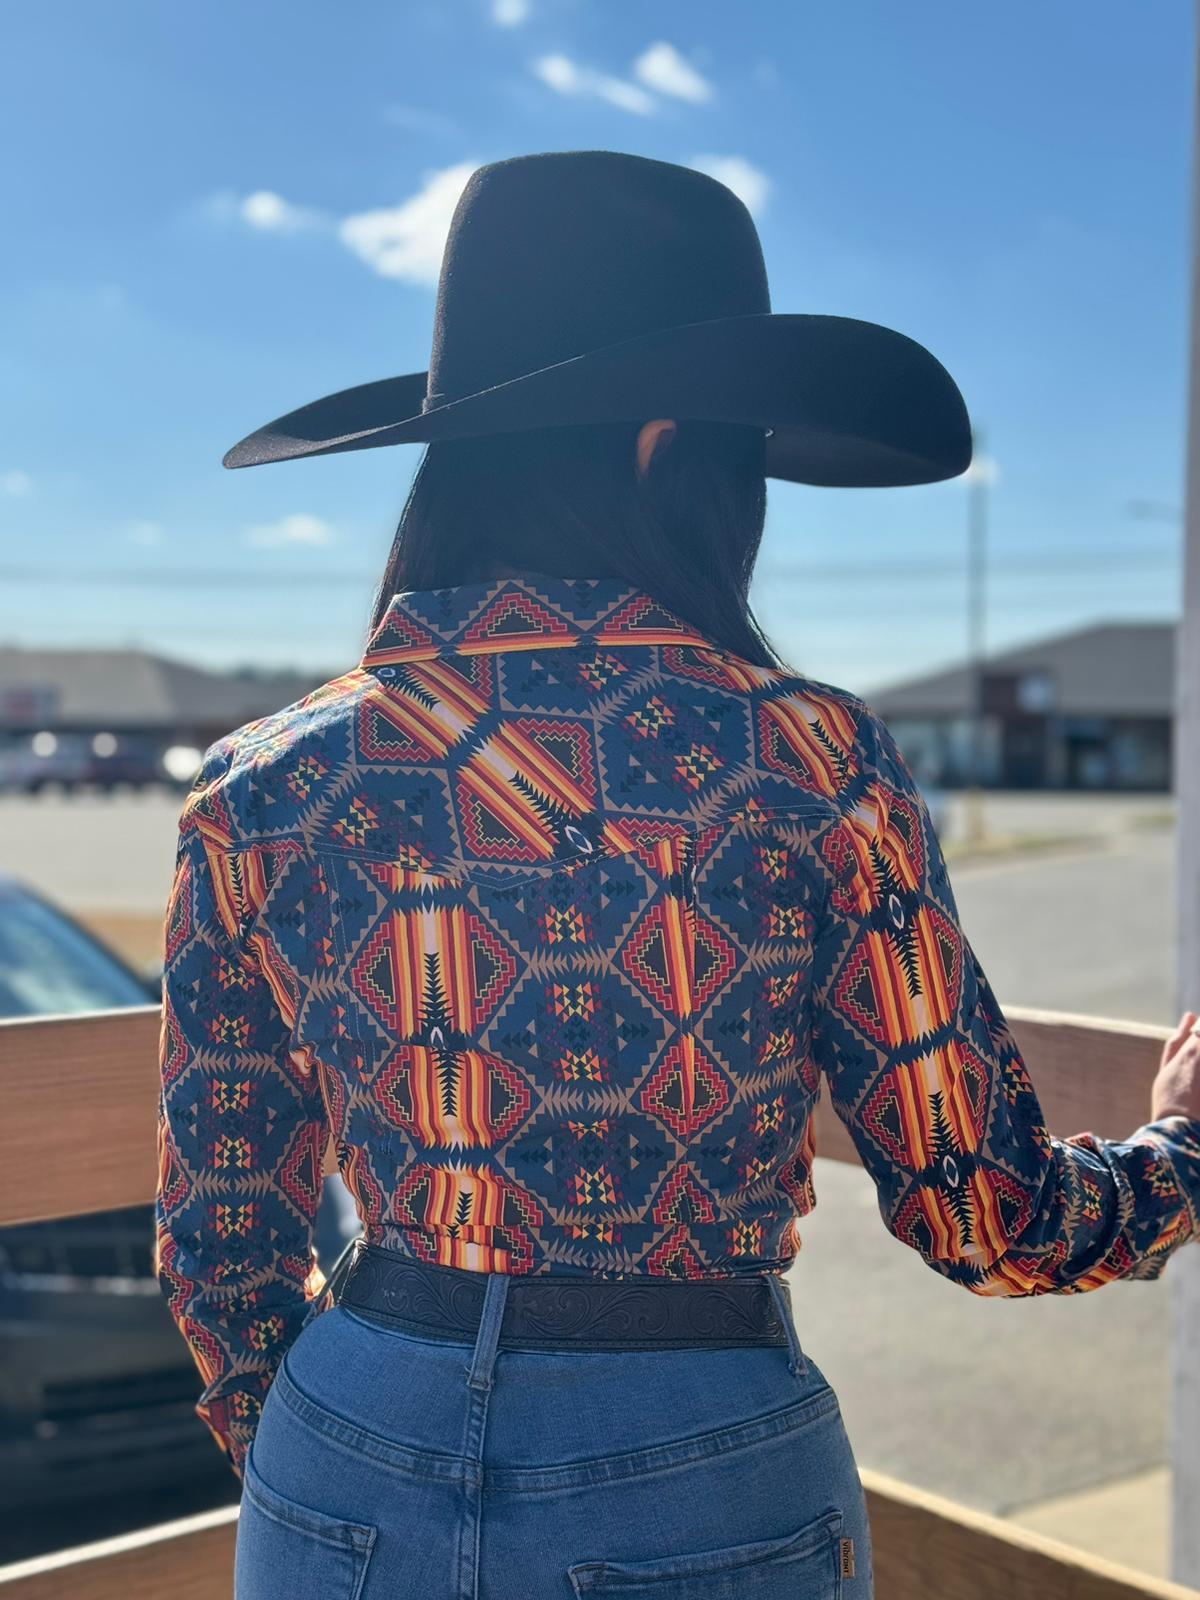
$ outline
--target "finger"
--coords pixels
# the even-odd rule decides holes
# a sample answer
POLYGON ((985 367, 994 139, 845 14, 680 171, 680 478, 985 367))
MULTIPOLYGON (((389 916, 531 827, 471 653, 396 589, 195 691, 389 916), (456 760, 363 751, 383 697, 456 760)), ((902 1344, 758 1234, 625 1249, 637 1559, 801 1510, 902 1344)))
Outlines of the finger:
POLYGON ((1200 1018, 1195 1012, 1184 1012, 1176 1029, 1165 1043, 1161 1059, 1164 1064, 1170 1062, 1189 1039, 1197 1036, 1197 1026, 1200 1022, 1200 1018))

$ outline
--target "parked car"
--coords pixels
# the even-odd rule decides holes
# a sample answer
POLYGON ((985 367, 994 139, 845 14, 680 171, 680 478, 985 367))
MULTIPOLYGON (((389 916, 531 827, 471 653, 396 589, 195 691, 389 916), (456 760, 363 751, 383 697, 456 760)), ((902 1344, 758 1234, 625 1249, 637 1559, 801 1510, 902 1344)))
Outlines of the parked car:
POLYGON ((33 794, 55 786, 68 790, 76 788, 85 781, 89 769, 90 755, 87 741, 81 736, 53 735, 51 740, 34 736, 11 738, 0 748, 0 789, 33 794))
POLYGON ((30 735, 12 736, 0 747, 0 789, 33 795, 55 787, 70 793, 82 789, 109 791, 124 787, 136 789, 164 784, 180 788, 180 782, 166 769, 160 744, 144 735, 48 731, 30 735))
MULTIPOLYGON (((235 1482, 208 1431, 193 1410, 201 1383, 193 1359, 171 1317, 153 1273, 153 1205, 144 1204, 67 1219, 0 1228, 0 1504, 6 1509, 65 1506, 121 1494, 136 1516, 138 1494, 211 1478, 215 1497, 235 1482)), ((161 1001, 161 978, 143 975, 64 912, 11 876, 0 874, 0 1019, 133 1007, 161 1001)), ((328 1182, 317 1223, 317 1247, 322 1263, 330 1263, 359 1227, 340 1178, 328 1182)))
POLYGON ((142 974, 77 921, 42 895, 10 874, 0 873, 0 1018, 52 1015, 161 1002, 161 977, 142 974))

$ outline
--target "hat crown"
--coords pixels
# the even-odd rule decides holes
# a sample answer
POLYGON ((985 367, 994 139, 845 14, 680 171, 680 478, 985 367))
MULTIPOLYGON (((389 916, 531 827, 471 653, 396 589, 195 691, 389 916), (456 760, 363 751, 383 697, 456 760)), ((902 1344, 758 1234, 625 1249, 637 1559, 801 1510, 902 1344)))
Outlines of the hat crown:
POLYGON ((440 271, 425 410, 592 350, 670 326, 771 311, 762 248, 750 212, 727 186, 695 169, 618 152, 578 151, 520 156, 479 167, 469 178, 452 217, 440 271))

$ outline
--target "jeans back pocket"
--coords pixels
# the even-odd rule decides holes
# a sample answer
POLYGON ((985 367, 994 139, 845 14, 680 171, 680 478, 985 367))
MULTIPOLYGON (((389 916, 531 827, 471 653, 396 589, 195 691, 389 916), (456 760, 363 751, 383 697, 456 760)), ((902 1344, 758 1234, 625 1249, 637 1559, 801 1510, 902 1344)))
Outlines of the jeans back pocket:
POLYGON ((620 1596, 627 1600, 841 1600, 843 1564, 841 1541, 843 1518, 841 1512, 833 1508, 784 1536, 687 1553, 632 1561, 608 1559, 579 1562, 567 1568, 575 1597, 620 1596))
POLYGON ((259 1477, 249 1453, 244 1464, 242 1493, 236 1536, 234 1600, 304 1600, 308 1595, 321 1600, 359 1600, 377 1534, 375 1526, 343 1519, 280 1496, 259 1477))

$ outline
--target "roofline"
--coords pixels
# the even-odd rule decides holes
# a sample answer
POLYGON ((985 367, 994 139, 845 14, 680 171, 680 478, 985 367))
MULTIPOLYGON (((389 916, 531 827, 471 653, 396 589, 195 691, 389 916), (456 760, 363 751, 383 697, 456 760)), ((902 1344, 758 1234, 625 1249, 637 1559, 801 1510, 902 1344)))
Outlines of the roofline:
MULTIPOLYGON (((1139 628, 1154 627, 1173 632, 1178 629, 1181 618, 1148 617, 1144 618, 1117 618, 1101 619, 1064 632, 1038 636, 1023 642, 1012 643, 999 651, 985 653, 983 661, 986 666, 1000 663, 1013 655, 1048 645, 1054 645, 1108 628, 1139 628)), ((960 656, 941 665, 932 665, 919 674, 908 678, 878 683, 872 688, 863 688, 862 695, 869 701, 873 695, 893 694, 945 674, 968 671, 971 664, 968 658, 960 656)))

